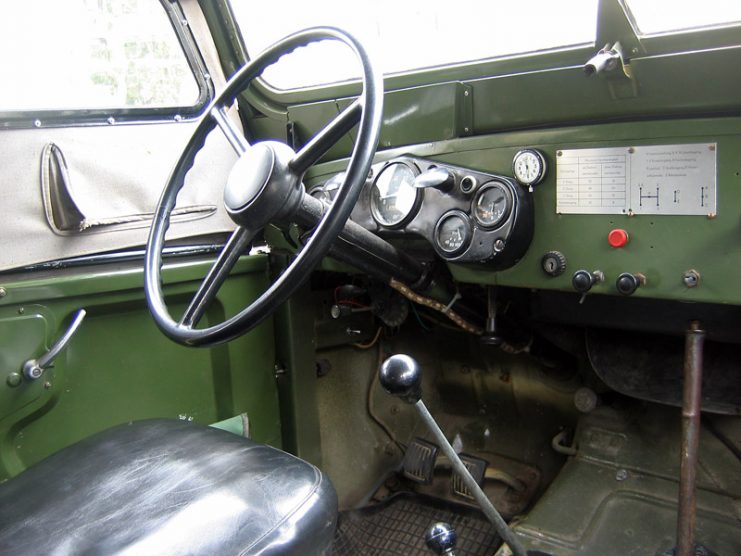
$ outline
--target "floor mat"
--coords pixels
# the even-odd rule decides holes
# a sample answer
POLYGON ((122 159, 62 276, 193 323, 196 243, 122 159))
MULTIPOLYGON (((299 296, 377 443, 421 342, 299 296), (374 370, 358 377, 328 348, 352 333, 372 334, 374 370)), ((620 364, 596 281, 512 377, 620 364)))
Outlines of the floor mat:
POLYGON ((456 556, 491 556, 501 542, 490 524, 480 512, 463 507, 439 502, 433 499, 410 494, 398 494, 381 504, 367 508, 341 513, 332 552, 333 556, 369 556, 373 555, 430 556, 434 553, 426 547, 424 537, 427 530, 434 522, 442 521, 450 523, 456 531, 458 538, 456 556))

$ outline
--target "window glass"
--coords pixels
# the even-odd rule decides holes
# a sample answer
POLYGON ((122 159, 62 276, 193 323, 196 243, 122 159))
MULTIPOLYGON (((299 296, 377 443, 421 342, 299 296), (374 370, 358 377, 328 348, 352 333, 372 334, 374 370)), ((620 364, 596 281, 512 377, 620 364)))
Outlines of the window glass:
POLYGON ((643 35, 648 35, 694 29, 718 27, 741 23, 741 0, 626 0, 627 5, 635 21, 639 31, 643 35))
POLYGON ((3 84, 0 88, 0 111, 27 110, 107 109, 193 106, 198 102, 199 88, 167 14, 158 0, 0 0, 0 73, 3 77, 3 84))
MULTIPOLYGON (((595 39, 597 0, 571 0, 564 2, 549 0, 517 0, 484 2, 477 0, 379 0, 372 2, 349 2, 345 0, 283 1, 278 8, 275 3, 244 0, 230 0, 250 56, 255 55, 271 44, 293 32, 313 26, 334 26, 348 31, 367 48, 379 68, 386 74, 528 52, 593 43, 595 39)), ((348 49, 333 41, 325 41, 300 50, 284 58, 265 72, 264 77, 267 82, 280 89, 289 89, 353 79, 359 76, 358 64, 348 49)))

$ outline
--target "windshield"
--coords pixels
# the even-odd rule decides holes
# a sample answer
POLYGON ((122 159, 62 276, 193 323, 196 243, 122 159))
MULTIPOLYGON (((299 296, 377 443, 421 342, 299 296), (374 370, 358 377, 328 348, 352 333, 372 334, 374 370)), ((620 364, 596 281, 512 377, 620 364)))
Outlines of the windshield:
MULTIPOLYGON (((274 3, 231 0, 231 4, 249 53, 253 56, 290 33, 313 26, 335 26, 347 31, 365 45, 379 68, 386 74, 504 56, 594 43, 596 27, 597 0, 571 0, 567 2, 556 2, 552 0, 522 0, 484 3, 479 0, 433 0, 417 1, 379 0, 373 3, 349 3, 344 0, 322 0, 315 2, 288 2, 281 6, 279 18, 274 3)), ((348 49, 332 40, 312 45, 287 56, 266 71, 263 77, 271 85, 280 89, 291 89, 359 78, 358 64, 348 49)))

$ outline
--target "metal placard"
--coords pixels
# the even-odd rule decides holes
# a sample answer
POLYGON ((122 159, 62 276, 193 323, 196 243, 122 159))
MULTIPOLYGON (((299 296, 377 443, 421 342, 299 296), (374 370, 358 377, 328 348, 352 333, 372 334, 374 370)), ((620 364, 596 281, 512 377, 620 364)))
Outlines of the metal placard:
POLYGON ((567 214, 621 214, 708 215, 717 213, 716 182, 716 167, 717 147, 715 143, 560 150, 557 154, 557 212, 567 214))

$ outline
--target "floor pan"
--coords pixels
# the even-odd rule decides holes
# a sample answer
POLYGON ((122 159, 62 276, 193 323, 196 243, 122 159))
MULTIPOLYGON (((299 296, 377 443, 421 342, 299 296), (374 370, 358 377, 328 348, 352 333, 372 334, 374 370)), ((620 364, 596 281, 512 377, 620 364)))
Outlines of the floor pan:
POLYGON ((442 521, 450 523, 456 531, 458 538, 456 556, 491 556, 501 542, 492 527, 480 512, 465 507, 439 502, 434 499, 412 494, 400 493, 377 505, 341 513, 333 549, 334 556, 369 555, 429 556, 432 552, 425 545, 424 537, 427 530, 434 522, 442 521))

